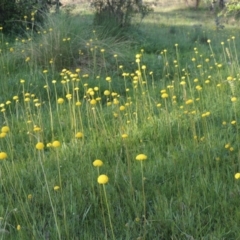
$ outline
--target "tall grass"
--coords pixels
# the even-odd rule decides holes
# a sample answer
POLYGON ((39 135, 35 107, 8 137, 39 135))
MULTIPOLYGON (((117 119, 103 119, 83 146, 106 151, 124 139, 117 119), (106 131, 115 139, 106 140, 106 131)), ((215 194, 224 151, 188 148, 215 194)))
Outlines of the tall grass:
MULTIPOLYGON (((0 67, 2 71, 0 134, 0 176, 1 180, 0 209, 0 235, 2 239, 180 239, 238 239, 239 235, 239 153, 239 75, 238 36, 224 32, 213 32, 205 29, 207 38, 205 42, 191 39, 195 33, 187 26, 177 29, 174 41, 170 39, 168 44, 164 38, 152 40, 160 51, 145 51, 140 40, 137 45, 110 37, 100 38, 101 32, 89 25, 80 24, 74 17, 60 15, 49 19, 48 24, 37 36, 30 32, 30 39, 23 41, 19 39, 6 45, 5 38, 2 34, 1 46, 0 67), (191 42, 190 48, 185 47, 191 42)), ((166 33, 166 28, 157 28, 153 22, 147 24, 150 30, 152 26, 161 34, 166 33)), ((145 32, 141 28, 137 35, 145 32)))

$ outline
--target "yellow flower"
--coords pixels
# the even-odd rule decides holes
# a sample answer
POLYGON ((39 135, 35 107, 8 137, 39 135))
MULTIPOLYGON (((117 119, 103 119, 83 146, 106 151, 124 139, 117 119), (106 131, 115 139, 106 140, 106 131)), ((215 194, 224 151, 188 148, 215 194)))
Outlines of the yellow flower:
POLYGON ((108 176, 103 174, 99 176, 97 180, 99 184, 106 184, 109 180, 108 176))
POLYGON ((36 126, 35 125, 33 131, 36 132, 42 131, 41 130, 41 128, 36 126))
POLYGON ((104 93, 104 95, 108 96, 109 94, 110 96, 110 91, 109 90, 105 90, 104 93))
POLYGON ((52 144, 52 147, 56 148, 60 146, 62 144, 58 141, 54 141, 52 144))
POLYGON ((58 104, 62 104, 64 101, 64 99, 62 98, 60 98, 57 100, 58 104))
POLYGON ((106 81, 111 82, 111 77, 106 77, 106 81))
POLYGON ((68 100, 72 99, 72 94, 67 94, 66 97, 68 100))
POLYGON ((164 93, 160 96, 165 99, 166 98, 168 98, 168 94, 166 93, 164 93))
POLYGON ((98 167, 102 166, 103 164, 104 163, 100 160, 98 159, 93 162, 93 166, 98 167))
POLYGON ((128 137, 128 135, 126 134, 122 134, 122 137, 123 139, 128 137))
POLYGON ((236 173, 235 175, 235 179, 239 179, 240 177, 240 173, 236 173))
POLYGON ((7 134, 5 132, 1 132, 0 134, 0 138, 4 138, 7 134))
POLYGON ((57 191, 61 188, 59 186, 54 186, 54 191, 57 191))
POLYGON ((119 103, 118 99, 116 98, 113 99, 113 104, 118 105, 119 103))
POLYGON ((36 149, 41 150, 44 148, 44 144, 42 142, 38 142, 36 145, 36 149))
POLYGON ((185 102, 188 106, 188 104, 192 104, 193 102, 193 100, 191 99, 190 99, 185 102))
POLYGON ((124 111, 125 110, 125 106, 120 106, 119 110, 120 108, 120 111, 124 111))
POLYGON ((21 226, 18 224, 16 228, 19 232, 21 230, 21 226))
POLYGON ((206 79, 208 80, 205 80, 205 83, 208 84, 210 83, 210 80, 206 79))
POLYGON ((4 152, 0 152, 0 160, 3 160, 7 158, 7 154, 4 152))
POLYGON ((83 137, 83 133, 81 132, 77 132, 75 136, 77 138, 82 138, 83 137))
POLYGON ((136 156, 136 160, 141 161, 148 159, 146 158, 148 157, 144 154, 140 154, 136 156))
POLYGON ((94 105, 98 102, 94 99, 92 99, 90 102, 91 105, 94 105))
POLYGON ((187 83, 185 81, 181 81, 180 84, 181 85, 185 85, 187 83))
POLYGON ((232 97, 231 100, 232 102, 236 102, 237 100, 237 98, 236 97, 232 97))
POLYGON ((32 198, 32 194, 28 194, 27 198, 29 199, 27 200, 31 200, 32 198))
POLYGON ((230 147, 230 146, 229 142, 228 144, 225 144, 225 147, 226 149, 230 147))
POLYGON ((10 130, 11 129, 7 126, 3 126, 1 130, 2 133, 8 133, 10 130))

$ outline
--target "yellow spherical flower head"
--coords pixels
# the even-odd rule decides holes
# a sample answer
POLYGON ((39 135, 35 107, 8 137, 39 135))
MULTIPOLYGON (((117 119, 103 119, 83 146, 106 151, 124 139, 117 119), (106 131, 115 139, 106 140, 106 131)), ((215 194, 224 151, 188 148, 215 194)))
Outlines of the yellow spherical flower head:
POLYGON ((99 176, 97 180, 99 184, 106 184, 109 180, 108 176, 103 174, 99 176))
POLYGON ((94 99, 92 99, 90 102, 91 105, 94 105, 98 102, 94 99))
POLYGON ((4 138, 7 134, 5 132, 1 132, 0 134, 0 138, 4 138))
POLYGON ((77 138, 83 138, 83 133, 81 132, 77 132, 75 136, 77 138))
POLYGON ((235 179, 240 179, 240 173, 236 173, 235 175, 235 179))
POLYGON ((57 191, 61 188, 59 186, 54 186, 54 191, 57 191))
POLYGON ((109 82, 111 82, 111 77, 106 77, 106 81, 109 82))
POLYGON ((51 146, 55 148, 60 147, 61 143, 59 141, 55 141, 51 144, 53 145, 51 146))
POLYGON ((128 134, 122 134, 122 138, 125 139, 123 138, 128 138, 128 134))
POLYGON ((44 144, 42 142, 38 142, 35 147, 37 148, 35 149, 42 150, 44 148, 44 144))
POLYGON ((11 129, 7 126, 3 126, 1 129, 1 132, 6 133, 8 133, 10 130, 11 129))
POLYGON ((136 160, 141 161, 148 159, 146 158, 148 157, 144 154, 140 154, 136 156, 136 160))
POLYGON ((100 160, 98 159, 93 162, 93 166, 97 167, 101 167, 103 164, 104 163, 100 160))
POLYGON ((109 90, 105 90, 104 93, 105 97, 106 96, 110 95, 110 91, 109 90))
POLYGON ((29 199, 27 200, 32 200, 32 196, 33 198, 32 194, 28 194, 27 198, 29 199))
POLYGON ((163 93, 161 96, 163 99, 168 98, 168 94, 167 93, 163 93))
POLYGON ((0 152, 0 160, 5 160, 7 158, 7 154, 4 152, 0 152))
POLYGON ((60 98, 57 100, 58 104, 62 104, 64 101, 64 99, 62 98, 60 98))
POLYGON ((122 111, 126 110, 125 109, 125 106, 120 106, 119 110, 122 111))

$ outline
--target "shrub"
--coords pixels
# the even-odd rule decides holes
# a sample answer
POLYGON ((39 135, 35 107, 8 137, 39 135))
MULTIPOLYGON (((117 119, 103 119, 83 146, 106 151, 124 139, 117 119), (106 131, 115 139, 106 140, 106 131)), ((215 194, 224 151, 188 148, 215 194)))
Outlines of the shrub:
POLYGON ((148 4, 144 4, 143 5, 142 0, 118 0, 114 1, 104 0, 94 0, 93 5, 96 11, 94 20, 95 24, 99 24, 103 25, 110 22, 116 26, 119 27, 123 27, 128 26, 131 24, 131 20, 134 14, 138 13, 142 16, 140 17, 143 18, 152 10, 148 4))
MULTIPOLYGON (((41 23, 42 23, 44 19, 43 14, 44 13, 48 10, 51 5, 54 4, 53 1, 49 0, 35 1, 37 0, 1 0, 0 5, 0 26, 3 27, 3 31, 6 33, 22 33, 22 30, 28 28, 36 29, 36 26, 41 23)), ((58 7, 59 5, 59 1, 55 1, 55 4, 56 2, 58 7)))

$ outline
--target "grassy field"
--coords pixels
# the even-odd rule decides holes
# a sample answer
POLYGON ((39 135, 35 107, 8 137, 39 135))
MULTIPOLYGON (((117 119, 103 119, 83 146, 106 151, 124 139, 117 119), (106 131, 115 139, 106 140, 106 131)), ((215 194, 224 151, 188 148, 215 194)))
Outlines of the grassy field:
POLYGON ((116 31, 110 24, 104 27, 94 26, 92 12, 87 7, 76 11, 70 7, 61 13, 48 16, 46 23, 37 34, 27 28, 25 37, 10 38, 0 33, 0 69, 1 73, 0 102, 0 239, 94 239, 139 239, 234 240, 240 239, 240 210, 239 206, 240 196, 240 96, 240 32, 236 21, 219 19, 203 5, 197 10, 186 9, 179 2, 173 6, 158 5, 153 12, 141 22, 136 18, 132 27, 124 31, 116 31))

